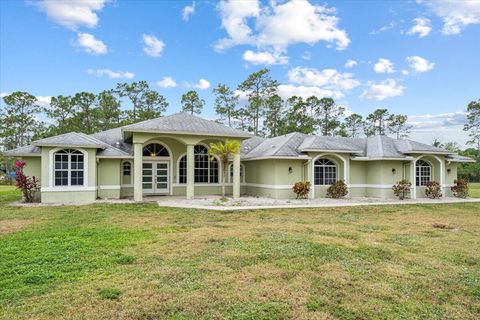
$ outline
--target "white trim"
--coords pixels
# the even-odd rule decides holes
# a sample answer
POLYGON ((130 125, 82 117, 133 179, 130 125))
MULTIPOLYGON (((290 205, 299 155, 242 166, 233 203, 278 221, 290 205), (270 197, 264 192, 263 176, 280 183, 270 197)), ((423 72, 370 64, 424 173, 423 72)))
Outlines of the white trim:
MULTIPOLYGON (((48 188, 55 188, 72 187, 70 186, 54 186, 54 177, 55 173, 54 166, 54 154, 58 151, 66 149, 71 149, 80 151, 84 157, 84 182, 83 186, 73 186, 76 187, 87 188, 88 184, 89 172, 89 162, 88 151, 81 148, 71 147, 57 147, 59 148, 54 148, 50 150, 48 155, 49 171, 49 179, 48 188)), ((69 178, 69 184, 70 182, 70 177, 69 178)), ((69 175, 70 176, 70 171, 69 175)))
POLYGON ((121 184, 121 188, 133 188, 134 186, 134 184, 121 184))
POLYGON ((393 157, 389 158, 375 157, 352 157, 351 160, 354 161, 384 161, 382 160, 389 161, 411 161, 415 159, 416 158, 408 156, 404 158, 397 158, 393 157))
POLYGON ((279 185, 263 184, 247 183, 243 184, 250 187, 255 187, 271 189, 289 189, 291 190, 293 186, 293 184, 291 185, 279 185))
POLYGON ((59 186, 55 187, 42 187, 40 191, 43 192, 78 192, 95 191, 99 188, 95 187, 84 187, 78 186, 80 187, 74 186, 59 186))
POLYGON ((128 132, 133 133, 137 132, 146 133, 164 134, 183 135, 189 135, 213 137, 228 137, 228 138, 232 137, 237 139, 242 140, 248 139, 254 137, 254 135, 246 134, 244 135, 246 136, 239 136, 240 133, 224 134, 219 134, 204 132, 193 132, 195 131, 189 132, 178 131, 158 130, 133 129, 125 128, 126 127, 122 128, 122 133, 128 132))
POLYGON ((246 158, 241 158, 241 161, 246 161, 265 160, 273 159, 286 160, 307 160, 312 159, 311 157, 307 156, 264 156, 260 157, 246 158))
POLYGON ((97 159, 134 159, 134 156, 126 155, 124 156, 96 156, 97 159))
POLYGON ((343 153, 347 154, 354 153, 360 153, 364 151, 362 150, 348 150, 342 149, 344 150, 338 149, 334 150, 322 149, 308 148, 304 148, 300 150, 303 152, 313 152, 332 153, 343 153))
MULTIPOLYGON (((434 158, 438 161, 440 165, 440 170, 439 168, 440 174, 440 180, 439 185, 440 183, 442 193, 442 197, 445 197, 445 193, 443 189, 443 186, 445 182, 445 165, 444 160, 433 154, 429 154, 427 155, 423 155, 417 158, 415 162, 416 166, 416 162, 426 156, 429 156, 434 158)), ((431 170, 435 170, 434 169, 434 167, 430 161, 426 160, 423 160, 429 163, 431 167, 431 170)), ((431 172, 431 181, 434 177, 436 171, 432 171, 434 172, 431 172)), ((415 186, 416 184, 416 175, 415 176, 415 186)), ((415 174, 416 174, 416 170, 415 169, 415 174)))
MULTIPOLYGON (((366 188, 383 189, 392 189, 393 185, 387 184, 349 184, 351 185, 346 185, 350 188, 366 188)), ((413 189, 413 186, 410 188, 413 189)))
POLYGON ((121 185, 99 185, 98 188, 100 190, 119 190, 121 189, 121 185))
MULTIPOLYGON (((194 186, 197 187, 217 186, 221 186, 223 184, 219 183, 194 183, 194 186)), ((174 187, 185 187, 188 185, 185 183, 181 183, 183 184, 177 183, 173 184, 174 187)))
MULTIPOLYGON (((214 157, 217 161, 218 167, 218 183, 194 183, 194 186, 198 186, 207 185, 212 186, 217 185, 221 185, 222 177, 223 175, 222 164, 218 156, 214 156, 214 157)), ((181 183, 179 182, 180 178, 180 162, 182 158, 187 156, 187 152, 183 153, 177 158, 176 173, 175 185, 178 186, 185 186, 188 184, 186 183, 181 183)), ((209 145, 206 144, 202 142, 198 142, 200 143, 194 144, 194 149, 196 145, 200 145, 204 146, 209 152, 210 148, 209 145)), ((210 168, 209 166, 208 173, 210 176, 210 168)), ((210 161, 210 155, 208 155, 209 159, 209 163, 210 161)), ((195 150, 194 152, 194 158, 195 156, 195 150)), ((227 173, 227 179, 228 177, 228 171, 227 173)), ((187 166, 188 168, 188 163, 187 166)))
MULTIPOLYGON (((230 162, 227 167, 227 172, 226 183, 231 184, 233 184, 233 181, 231 181, 230 177, 230 169, 232 168, 233 171, 233 163, 230 162)), ((240 184, 245 183, 245 165, 241 163, 240 162, 240 167, 243 167, 243 176, 241 176, 240 184)))
MULTIPOLYGON (((172 150, 171 149, 167 144, 160 139, 156 138, 147 141, 142 144, 142 169, 143 167, 143 160, 156 161, 168 161, 169 170, 168 184, 169 182, 169 195, 173 195, 173 188, 172 184, 173 180, 173 159, 174 159, 172 150), (160 144, 166 148, 170 156, 166 157, 162 156, 158 157, 153 157, 143 156, 143 148, 148 145, 154 143, 160 144)), ((143 178, 143 169, 142 171, 142 180, 143 178)))

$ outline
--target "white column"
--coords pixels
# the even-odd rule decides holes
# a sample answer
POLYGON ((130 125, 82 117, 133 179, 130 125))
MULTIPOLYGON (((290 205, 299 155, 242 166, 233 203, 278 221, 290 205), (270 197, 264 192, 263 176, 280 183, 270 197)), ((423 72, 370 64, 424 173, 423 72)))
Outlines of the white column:
POLYGON ((412 161, 411 169, 412 167, 411 174, 411 178, 412 188, 413 188, 411 193, 411 197, 412 199, 416 199, 417 198, 416 193, 416 159, 412 161))
POLYGON ((313 199, 315 198, 315 190, 314 171, 314 163, 313 159, 309 159, 311 160, 308 160, 308 165, 307 165, 309 169, 310 181, 311 185, 310 198, 313 199))
POLYGON ((144 200, 143 199, 142 181, 143 175, 142 173, 143 169, 143 145, 139 143, 134 143, 134 175, 133 173, 134 181, 134 200, 139 202, 144 200))
POLYGON ((189 199, 193 199, 194 197, 194 183, 195 179, 194 172, 195 168, 194 157, 194 145, 192 144, 188 144, 187 147, 187 173, 186 194, 186 198, 189 199))
POLYGON ((445 184, 445 164, 443 159, 439 159, 440 165, 440 186, 442 194, 442 197, 445 197, 444 182, 445 184))
POLYGON ((233 155, 233 198, 239 198, 240 196, 240 153, 238 153, 233 155))

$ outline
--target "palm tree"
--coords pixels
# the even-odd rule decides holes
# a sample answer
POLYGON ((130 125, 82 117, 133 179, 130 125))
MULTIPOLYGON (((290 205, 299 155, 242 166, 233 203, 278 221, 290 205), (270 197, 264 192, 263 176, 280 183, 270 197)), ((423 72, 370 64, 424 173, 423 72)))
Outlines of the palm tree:
POLYGON ((210 147, 209 154, 212 157, 216 156, 219 158, 222 165, 222 196, 225 197, 225 183, 227 174, 228 164, 230 157, 234 155, 240 153, 241 143, 237 140, 228 140, 228 139, 224 142, 210 143, 210 147))

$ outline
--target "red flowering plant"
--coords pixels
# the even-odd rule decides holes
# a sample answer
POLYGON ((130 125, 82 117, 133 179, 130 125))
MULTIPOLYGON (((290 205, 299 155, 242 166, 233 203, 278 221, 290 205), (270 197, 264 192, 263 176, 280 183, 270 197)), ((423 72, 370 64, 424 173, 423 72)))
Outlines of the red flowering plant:
POLYGON ((31 203, 35 201, 35 192, 39 192, 40 188, 39 180, 34 176, 30 178, 26 176, 23 172, 23 168, 25 167, 26 163, 20 160, 16 160, 14 166, 15 164, 16 180, 16 187, 22 191, 23 197, 24 202, 31 203))

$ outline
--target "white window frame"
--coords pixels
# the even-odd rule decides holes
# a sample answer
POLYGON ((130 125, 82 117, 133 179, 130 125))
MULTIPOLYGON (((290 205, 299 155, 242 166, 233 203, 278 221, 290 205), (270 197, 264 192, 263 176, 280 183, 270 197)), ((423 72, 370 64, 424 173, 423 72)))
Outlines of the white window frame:
POLYGON ((55 148, 49 151, 49 181, 48 185, 49 189, 61 191, 62 190, 70 190, 83 189, 88 186, 89 172, 89 161, 88 152, 81 148, 69 147, 63 147, 59 148, 55 148), (69 153, 68 178, 68 185, 56 186, 55 183, 55 154, 60 151, 69 149, 81 152, 84 158, 83 179, 83 185, 71 185, 71 164, 71 154, 69 153))
POLYGON ((338 167, 335 162, 327 158, 323 157, 318 157, 320 158, 315 159, 314 163, 313 182, 315 186, 330 185, 325 183, 326 178, 325 176, 326 172, 325 168, 333 168, 335 169, 334 174, 335 175, 334 180, 335 182, 338 181, 338 167), (323 177, 319 180, 323 180, 323 183, 316 184, 316 172, 317 168, 324 168, 323 173, 323 177), (316 162, 321 160, 326 160, 333 164, 316 164, 316 162))
POLYGON ((426 186, 428 182, 432 181, 432 165, 428 161, 421 159, 420 159, 416 161, 415 169, 416 167, 415 178, 415 186, 420 187, 426 186), (422 173, 422 169, 428 169, 428 175, 423 172, 422 173), (422 178, 429 178, 426 181, 423 179, 424 182, 422 182, 422 178))
POLYGON ((132 176, 132 162, 130 161, 126 161, 122 162, 122 176, 132 176), (129 169, 128 167, 129 174, 125 174, 125 170, 128 170, 126 169, 125 169, 125 165, 127 165, 128 163, 129 169))
MULTIPOLYGON (((209 147, 203 143, 195 144, 195 148, 197 146, 201 146, 205 148, 206 148, 207 152, 208 160, 208 182, 194 182, 195 184, 202 185, 216 185, 220 184, 222 177, 222 171, 220 167, 221 165, 219 160, 218 157, 214 156, 215 161, 216 159, 217 165, 217 171, 218 181, 216 182, 210 182, 211 169, 212 169, 210 165, 213 161, 210 155, 208 155, 209 147)), ((182 185, 186 185, 186 181, 184 182, 180 182, 180 164, 183 158, 185 158, 185 163, 186 161, 186 153, 184 153, 178 158, 177 165, 177 184, 182 185)), ((194 152, 194 160, 197 153, 194 152)), ((195 171, 198 168, 194 168, 195 171)), ((188 163, 187 166, 188 168, 188 163)))
MULTIPOLYGON (((228 179, 228 183, 233 183, 233 163, 230 163, 228 166, 227 175, 228 179)), ((245 165, 241 163, 240 166, 240 183, 245 183, 245 165)))

